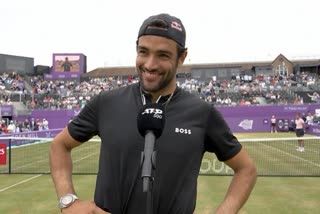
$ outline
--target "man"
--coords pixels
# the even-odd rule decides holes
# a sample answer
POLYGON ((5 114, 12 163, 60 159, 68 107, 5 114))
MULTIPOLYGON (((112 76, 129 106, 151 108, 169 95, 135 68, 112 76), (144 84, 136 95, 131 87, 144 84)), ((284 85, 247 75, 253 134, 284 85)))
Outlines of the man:
MULTIPOLYGON (((305 121, 301 118, 300 114, 296 114, 295 124, 296 126, 296 136, 299 138, 303 137, 305 132, 305 121)), ((305 148, 304 150, 304 140, 302 139, 298 139, 298 146, 297 151, 302 152, 304 152, 305 148)))
POLYGON ((70 72, 71 70, 72 64, 69 60, 68 57, 65 57, 65 60, 61 66, 62 67, 63 67, 64 72, 70 72))
POLYGON ((36 122, 34 118, 31 118, 30 125, 31 132, 32 131, 34 131, 36 126, 36 122))
POLYGON ((49 130, 49 124, 48 120, 45 119, 47 118, 43 118, 42 125, 42 130, 49 130))
POLYGON ((11 120, 7 128, 8 132, 11 133, 15 133, 16 131, 16 126, 13 120, 11 120))
POLYGON ((271 133, 277 133, 276 123, 277 121, 275 116, 273 114, 270 120, 271 124, 271 133))
POLYGON ((152 195, 153 214, 165 214, 178 213, 189 214, 193 213, 196 205, 197 179, 204 151, 214 152, 220 160, 224 162, 234 170, 235 174, 224 200, 217 209, 215 213, 236 213, 247 200, 256 180, 256 168, 245 150, 231 132, 223 118, 213 106, 203 101, 197 96, 184 91, 176 86, 176 76, 177 68, 182 65, 187 55, 185 29, 179 18, 164 14, 148 17, 143 23, 138 33, 137 46, 136 68, 141 82, 107 92, 102 92, 87 104, 78 116, 74 118, 62 132, 56 136, 51 145, 50 154, 51 173, 56 189, 58 197, 62 197, 62 213, 85 213, 146 214, 146 195, 142 190, 141 167, 140 160, 144 145, 144 139, 139 133, 137 127, 137 114, 144 104, 152 102, 162 103, 165 107, 166 113, 166 123, 162 135, 157 139, 155 147, 157 158, 152 195), (71 177, 72 173, 72 162, 70 153, 73 148, 88 140, 94 135, 99 135, 102 143, 100 153, 99 170, 97 178, 94 202, 90 202, 77 199, 71 177))

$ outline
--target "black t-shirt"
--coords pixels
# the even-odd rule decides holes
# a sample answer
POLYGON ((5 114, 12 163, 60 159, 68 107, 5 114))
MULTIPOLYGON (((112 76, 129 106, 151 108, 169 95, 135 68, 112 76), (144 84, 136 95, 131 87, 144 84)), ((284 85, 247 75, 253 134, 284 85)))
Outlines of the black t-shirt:
POLYGON ((63 68, 65 72, 67 72, 71 71, 72 64, 68 61, 65 61, 62 65, 63 68))
MULTIPOLYGON (((177 88, 174 95, 166 107, 166 123, 162 135, 156 140, 155 149, 157 153, 153 192, 153 206, 154 214, 192 214, 196 204, 197 180, 204 151, 214 152, 221 161, 229 160, 240 151, 241 145, 231 132, 221 115, 216 109, 196 96, 177 88)), ((138 83, 108 92, 103 92, 93 98, 73 121, 69 123, 68 129, 72 137, 81 142, 85 142, 95 135, 99 135, 102 140, 98 173, 94 200, 99 207, 114 214, 144 214, 146 206, 146 193, 142 193, 141 164, 141 153, 144 147, 144 138, 139 133, 137 127, 137 114, 142 105, 141 96, 138 83)))

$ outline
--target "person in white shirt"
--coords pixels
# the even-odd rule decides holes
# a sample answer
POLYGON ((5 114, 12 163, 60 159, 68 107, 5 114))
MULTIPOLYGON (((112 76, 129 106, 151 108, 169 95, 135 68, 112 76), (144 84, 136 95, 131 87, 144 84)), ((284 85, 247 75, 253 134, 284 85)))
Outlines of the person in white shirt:
POLYGON ((9 133, 13 133, 16 132, 16 127, 13 121, 11 120, 7 128, 7 129, 9 133))
POLYGON ((306 124, 311 125, 313 124, 313 121, 314 117, 311 112, 308 112, 308 114, 306 118, 306 124))
MULTIPOLYGON (((296 136, 299 138, 303 137, 305 132, 305 123, 303 119, 301 118, 300 114, 296 114, 296 118, 295 122, 296 126, 296 136)), ((298 147, 297 151, 304 152, 304 140, 302 139, 298 139, 298 147)))
POLYGON ((271 120, 270 118, 271 126, 271 133, 277 133, 276 124, 276 120, 277 122, 275 115, 272 115, 271 120))
POLYGON ((49 128, 48 124, 50 123, 44 118, 42 124, 42 129, 44 130, 48 130, 49 128))

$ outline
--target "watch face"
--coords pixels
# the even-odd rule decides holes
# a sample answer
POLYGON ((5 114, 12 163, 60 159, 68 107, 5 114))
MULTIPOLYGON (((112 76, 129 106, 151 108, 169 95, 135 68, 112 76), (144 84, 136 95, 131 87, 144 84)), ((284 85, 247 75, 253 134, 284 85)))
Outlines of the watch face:
POLYGON ((70 204, 73 200, 73 199, 72 195, 66 195, 66 196, 62 198, 62 201, 61 199, 62 204, 66 205, 70 204))
POLYGON ((62 209, 67 207, 73 204, 76 199, 77 201, 78 197, 76 195, 72 194, 68 194, 64 196, 63 196, 60 198, 58 206, 62 209))

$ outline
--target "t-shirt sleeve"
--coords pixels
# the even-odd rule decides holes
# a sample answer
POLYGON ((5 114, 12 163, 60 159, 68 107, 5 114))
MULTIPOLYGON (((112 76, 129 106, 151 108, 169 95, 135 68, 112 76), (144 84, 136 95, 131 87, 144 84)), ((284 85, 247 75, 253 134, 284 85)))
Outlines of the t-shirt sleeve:
POLYGON ((71 136, 76 140, 80 142, 85 142, 92 138, 94 136, 98 134, 98 124, 97 120, 98 116, 98 110, 99 104, 100 94, 96 96, 92 99, 92 100, 88 102, 78 115, 68 124, 68 130, 71 136))
POLYGON ((220 161, 225 161, 233 157, 240 151, 242 146, 237 139, 233 134, 226 122, 219 111, 212 107, 208 117, 206 130, 205 147, 206 151, 215 153, 217 157, 220 161))

